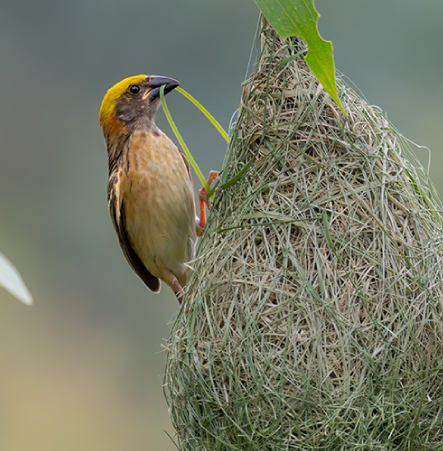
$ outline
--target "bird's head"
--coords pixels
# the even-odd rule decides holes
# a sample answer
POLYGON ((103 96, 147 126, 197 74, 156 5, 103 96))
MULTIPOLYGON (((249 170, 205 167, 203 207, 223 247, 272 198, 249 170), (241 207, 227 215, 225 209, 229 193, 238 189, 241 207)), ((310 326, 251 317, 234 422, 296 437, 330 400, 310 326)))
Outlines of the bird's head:
POLYGON ((131 132, 135 129, 145 127, 150 127, 154 126, 154 118, 160 105, 160 88, 165 85, 165 94, 179 86, 179 82, 174 79, 161 76, 153 76, 139 75, 124 79, 108 90, 102 102, 99 114, 100 121, 100 125, 103 129, 105 135, 115 135, 124 132, 131 132))

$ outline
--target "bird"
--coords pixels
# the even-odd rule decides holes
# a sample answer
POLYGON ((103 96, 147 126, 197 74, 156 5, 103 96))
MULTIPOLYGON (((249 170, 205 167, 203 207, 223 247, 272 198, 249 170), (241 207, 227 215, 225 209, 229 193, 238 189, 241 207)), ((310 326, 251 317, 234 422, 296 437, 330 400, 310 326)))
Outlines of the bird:
MULTIPOLYGON (((137 75, 122 80, 109 89, 103 99, 99 113, 99 120, 105 140, 108 154, 108 205, 111 218, 122 250, 130 266, 149 289, 155 293, 161 292, 161 280, 172 289, 181 303, 190 268, 189 262, 193 259, 196 239, 201 236, 206 223, 205 207, 210 208, 205 187, 199 190, 199 216, 196 216, 194 190, 189 161, 168 136, 159 129, 154 120, 161 104, 160 90, 163 85, 165 95, 179 86, 179 82, 172 78, 154 75, 137 75)), ((216 171, 211 171, 208 180, 209 187, 220 173, 216 171)))

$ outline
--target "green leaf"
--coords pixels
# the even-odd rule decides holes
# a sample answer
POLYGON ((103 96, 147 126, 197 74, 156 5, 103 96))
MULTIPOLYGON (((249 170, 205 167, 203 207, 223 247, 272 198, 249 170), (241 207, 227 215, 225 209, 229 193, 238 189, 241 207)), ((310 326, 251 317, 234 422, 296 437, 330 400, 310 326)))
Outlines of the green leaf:
POLYGON ((319 81, 344 113, 346 113, 338 97, 337 92, 335 78, 335 72, 332 43, 322 39, 318 31, 317 25, 320 15, 316 10, 314 4, 314 0, 254 0, 262 13, 281 38, 285 39, 290 36, 302 37, 306 42, 308 46, 308 53, 305 59, 307 64, 319 81))
POLYGON ((164 94, 165 84, 160 89, 160 94, 162 106, 165 113, 167 119, 174 133, 191 165, 196 173, 207 193, 210 193, 210 188, 198 165, 193 157, 179 131, 173 120, 166 103, 164 94))
POLYGON ((27 305, 33 305, 33 299, 16 268, 12 264, 4 255, 0 253, 0 285, 8 291, 18 299, 27 305))
POLYGON ((175 88, 175 90, 180 93, 193 103, 207 118, 210 121, 227 143, 229 143, 229 136, 228 134, 214 117, 209 113, 207 109, 190 94, 180 87, 175 88))

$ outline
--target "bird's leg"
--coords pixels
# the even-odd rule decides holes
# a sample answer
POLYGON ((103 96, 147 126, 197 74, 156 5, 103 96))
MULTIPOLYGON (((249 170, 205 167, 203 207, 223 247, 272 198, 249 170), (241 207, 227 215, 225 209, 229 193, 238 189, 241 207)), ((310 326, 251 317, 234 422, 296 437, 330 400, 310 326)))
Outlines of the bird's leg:
MULTIPOLYGON (((206 213, 205 206, 210 210, 210 204, 207 195, 208 194, 204 186, 199 191, 199 217, 197 225, 197 236, 201 236, 203 232, 204 228, 206 224, 206 213)), ((207 182, 210 187, 212 182, 219 177, 219 172, 211 170, 207 182)))
POLYGON ((182 287, 181 286, 177 280, 177 285, 174 284, 174 286, 179 290, 175 293, 177 298, 179 304, 181 304, 184 296, 184 291, 182 287))
POLYGON ((173 289, 176 295, 179 305, 182 302, 184 294, 184 290, 182 286, 173 272, 167 269, 166 268, 165 272, 173 286, 173 289))

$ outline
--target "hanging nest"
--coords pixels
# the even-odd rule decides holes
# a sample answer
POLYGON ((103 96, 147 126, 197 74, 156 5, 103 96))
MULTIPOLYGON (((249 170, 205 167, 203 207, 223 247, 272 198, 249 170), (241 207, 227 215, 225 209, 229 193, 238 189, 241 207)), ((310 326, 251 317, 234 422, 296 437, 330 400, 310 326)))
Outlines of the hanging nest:
POLYGON ((184 303, 173 325, 168 347, 165 392, 180 450, 306 450, 443 450, 443 296, 442 269, 443 243, 441 203, 423 168, 413 157, 407 142, 389 123, 377 108, 369 105, 338 80, 339 95, 348 115, 344 116, 304 63, 305 44, 297 38, 283 40, 262 20, 259 57, 254 72, 246 83, 229 151, 223 168, 222 183, 240 173, 239 181, 219 191, 193 266, 195 270, 186 288, 184 303))

